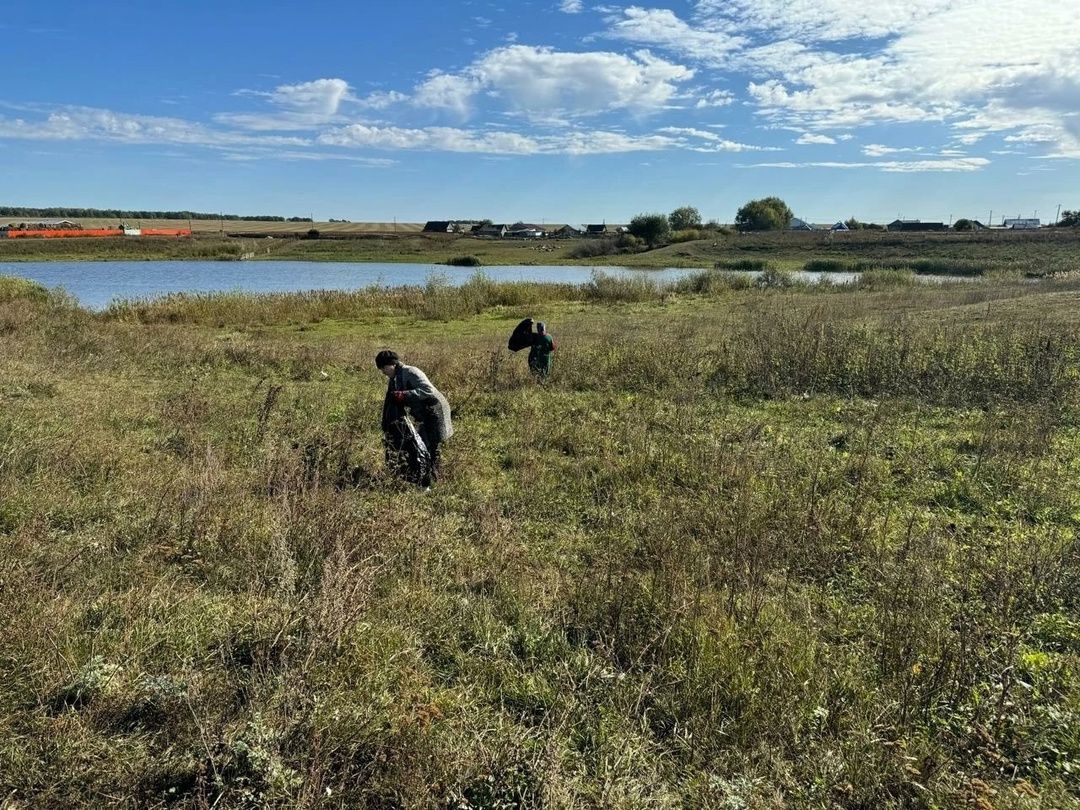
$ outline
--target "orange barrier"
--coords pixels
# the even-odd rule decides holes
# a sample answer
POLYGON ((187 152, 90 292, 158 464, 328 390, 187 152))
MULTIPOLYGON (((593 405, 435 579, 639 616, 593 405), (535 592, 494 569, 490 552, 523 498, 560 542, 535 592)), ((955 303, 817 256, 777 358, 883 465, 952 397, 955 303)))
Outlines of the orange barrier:
POLYGON ((168 228, 144 228, 140 230, 142 236, 192 236, 192 229, 184 228, 174 229, 168 228))
POLYGON ((123 236, 123 231, 119 229, 52 229, 30 230, 12 230, 7 231, 7 238, 63 238, 86 237, 100 237, 123 236))

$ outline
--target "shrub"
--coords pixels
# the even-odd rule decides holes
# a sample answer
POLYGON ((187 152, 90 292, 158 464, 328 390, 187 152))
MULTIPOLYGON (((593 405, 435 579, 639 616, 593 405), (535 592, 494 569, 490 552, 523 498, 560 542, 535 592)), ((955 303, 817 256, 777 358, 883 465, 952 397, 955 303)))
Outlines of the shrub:
POLYGON ((735 223, 740 230, 747 231, 770 230, 781 230, 787 228, 793 217, 793 213, 784 201, 777 197, 769 197, 751 201, 740 208, 735 216, 735 223))
POLYGON ((755 281, 755 286, 768 289, 779 288, 788 288, 796 285, 797 282, 793 274, 787 271, 769 267, 762 271, 755 281))
POLYGON ((616 252, 616 240, 610 239, 598 239, 594 240, 583 241, 568 252, 568 257, 574 259, 583 259, 599 257, 609 255, 616 252))
POLYGON ((651 248, 663 243, 670 233, 670 226, 666 215, 655 213, 647 213, 634 216, 629 225, 630 233, 644 240, 647 245, 651 248))
POLYGON ((7 276, 0 276, 0 303, 18 300, 28 300, 38 302, 45 302, 49 296, 48 290, 42 284, 25 279, 7 276))
POLYGON ((683 229, 671 233, 669 240, 672 243, 680 243, 700 240, 707 237, 702 231, 695 229, 683 229))
POLYGON ((477 267, 481 265, 481 261, 478 257, 471 255, 465 255, 451 258, 447 260, 446 264, 450 266, 469 267, 477 267))
POLYGON ((687 230, 700 228, 702 223, 701 216, 697 209, 691 206, 684 206, 673 210, 668 217, 670 228, 675 231, 687 230))
POLYGON ((714 265, 714 269, 718 270, 733 271, 761 271, 766 269, 770 266, 768 261, 763 259, 737 259, 735 260, 719 260, 714 265))
POLYGON ((903 268, 872 268, 861 273, 856 281, 857 287, 865 289, 878 289, 904 287, 917 283, 915 274, 911 269, 903 268))
POLYGON ((805 262, 803 269, 804 271, 825 273, 834 272, 851 272, 857 269, 855 265, 850 262, 836 259, 816 259, 805 262))

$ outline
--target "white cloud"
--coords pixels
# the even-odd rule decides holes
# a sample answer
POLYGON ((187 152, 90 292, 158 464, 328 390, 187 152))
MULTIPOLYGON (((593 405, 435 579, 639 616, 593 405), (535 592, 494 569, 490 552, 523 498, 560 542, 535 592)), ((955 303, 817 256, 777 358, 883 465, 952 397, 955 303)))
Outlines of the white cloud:
POLYGON ((838 142, 833 138, 824 134, 808 133, 804 133, 794 142, 799 145, 835 144, 838 142))
POLYGON ((413 100, 419 106, 448 110, 463 116, 469 113, 478 98, 488 99, 508 110, 539 118, 586 116, 619 109, 647 111, 663 108, 676 96, 678 84, 694 77, 694 70, 653 56, 648 51, 639 51, 630 56, 607 52, 572 53, 524 45, 514 45, 492 50, 458 74, 434 74, 417 87, 413 100))
POLYGON ((906 147, 902 148, 890 147, 880 144, 867 144, 862 147, 862 152, 869 157, 881 157, 890 154, 920 151, 914 148, 906 147))
POLYGON ((36 140, 98 140, 137 144, 182 144, 198 146, 223 147, 246 145, 286 146, 304 146, 310 144, 309 140, 297 137, 256 135, 214 129, 198 123, 174 118, 121 113, 99 108, 79 107, 62 107, 49 110, 43 119, 33 120, 0 117, 0 137, 36 140))
POLYGON ((778 148, 752 145, 738 142, 723 138, 711 132, 694 128, 682 127, 665 127, 658 130, 662 133, 678 136, 684 136, 705 142, 701 144, 688 144, 687 148, 692 151, 705 152, 717 152, 721 151, 732 152, 755 151, 783 151, 778 148))
POLYGON ((280 130, 291 131, 309 129, 338 120, 339 111, 344 101, 355 101, 348 83, 344 79, 332 78, 301 83, 280 85, 271 92, 247 90, 238 91, 235 95, 265 98, 276 110, 272 112, 254 113, 221 113, 214 116, 214 120, 219 123, 256 131, 269 131, 280 130))
POLYGON ((690 61, 751 75, 747 92, 761 114, 774 122, 807 128, 851 127, 890 122, 938 122, 969 129, 962 143, 975 143, 977 133, 1013 131, 1013 135, 1062 156, 1080 148, 1080 124, 1070 117, 1080 106, 1080 30, 1071 4, 1053 0, 885 0, 862 8, 837 0, 698 0, 690 23, 667 10, 632 8, 608 22, 607 36, 660 48, 690 61))
POLYGON ((562 0, 559 6, 560 11, 567 14, 577 14, 583 12, 583 4, 582 0, 562 0))
POLYGON ((456 113, 463 117, 470 111, 472 98, 482 88, 482 83, 476 78, 438 73, 431 76, 416 88, 412 101, 418 106, 446 110, 456 113))
POLYGON ((528 135, 514 132, 438 127, 416 128, 380 127, 356 124, 326 132, 318 138, 320 144, 333 146, 514 155, 559 154, 582 155, 672 149, 685 145, 679 140, 666 135, 632 136, 617 132, 603 131, 584 132, 576 131, 554 135, 528 135))
POLYGON ((320 79, 304 83, 278 86, 269 96, 273 103, 282 107, 329 116, 336 114, 343 100, 351 94, 348 83, 341 79, 320 79))
POLYGON ((668 9, 646 9, 638 7, 631 7, 609 18, 608 35, 614 38, 662 47, 707 64, 722 65, 727 55, 736 51, 748 41, 743 36, 723 31, 715 31, 692 27, 668 9))
POLYGON ((949 7, 953 0, 880 0, 874 4, 857 5, 844 0, 703 0, 697 4, 697 15, 706 19, 726 18, 742 27, 767 32, 779 38, 788 38, 814 42, 842 40, 853 38, 881 38, 904 31, 933 14, 949 7))
POLYGON ((710 91, 706 91, 697 101, 695 105, 697 109, 711 108, 727 106, 733 103, 735 99, 734 95, 731 91, 725 90, 714 90, 710 91))
POLYGON ((399 161, 387 158, 374 158, 315 151, 270 151, 255 149, 249 149, 241 152, 228 152, 223 156, 226 160, 237 162, 257 162, 270 159, 286 161, 298 161, 313 162, 336 161, 346 162, 369 168, 388 168, 398 165, 399 161))
POLYGON ((908 161, 847 162, 785 162, 745 164, 739 168, 785 168, 790 169, 811 168, 855 169, 868 168, 892 173, 937 172, 965 172, 978 171, 991 162, 984 158, 951 158, 943 159, 908 161))

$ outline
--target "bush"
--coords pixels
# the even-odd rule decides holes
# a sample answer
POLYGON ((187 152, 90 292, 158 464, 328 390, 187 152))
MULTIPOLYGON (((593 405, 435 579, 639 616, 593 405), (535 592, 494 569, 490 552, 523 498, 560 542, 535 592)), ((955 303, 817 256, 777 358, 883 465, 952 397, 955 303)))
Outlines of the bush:
POLYGON ((861 273, 856 282, 857 286, 862 289, 884 289, 910 286, 918 282, 914 273, 911 269, 872 268, 861 273))
POLYGON ((450 266, 469 267, 477 267, 481 265, 481 261, 478 257, 471 255, 465 255, 451 258, 447 260, 446 264, 450 266))
POLYGON ((316 240, 320 238, 321 235, 318 229, 312 228, 307 231, 304 237, 306 239, 316 240))
POLYGON ((708 236, 700 230, 694 229, 685 229, 672 232, 669 239, 670 243, 680 243, 701 240, 708 236))
POLYGON ((684 277, 671 285, 670 290, 677 293, 688 294, 708 294, 730 290, 744 290, 749 289, 753 286, 754 278, 748 274, 739 272, 729 272, 708 271, 684 277))
POLYGON ((739 230, 746 231, 773 230, 782 230, 788 227, 793 217, 793 213, 784 201, 777 197, 769 197, 761 199, 750 201, 739 209, 735 218, 735 222, 739 230))
POLYGON ((569 258, 576 259, 582 259, 593 258, 610 255, 616 252, 617 244, 615 240, 611 239, 600 239, 584 241, 576 246, 567 254, 569 258))
POLYGON ((660 296, 661 289, 657 281, 644 275, 634 276, 615 276, 594 272, 590 281, 584 288, 587 300, 599 302, 640 302, 654 300, 660 296))
POLYGON ((851 272, 858 269, 853 263, 836 259, 816 259, 808 261, 804 264, 803 270, 807 272, 817 272, 821 273, 840 272, 851 272))
POLYGON ((701 216, 697 209, 691 206, 683 206, 672 211, 668 218, 670 227, 673 231, 680 231, 700 228, 702 223, 701 216))
POLYGON ((0 303, 18 300, 28 300, 38 302, 43 302, 49 299, 49 292, 44 286, 35 282, 25 279, 7 276, 0 276, 0 303))
POLYGON ((663 243, 670 233, 670 226, 667 218, 664 214, 649 213, 636 215, 629 224, 630 233, 642 239, 651 248, 663 243))
POLYGON ((793 274, 787 271, 777 269, 770 267, 761 272, 755 281, 755 286, 766 289, 783 288, 789 288, 794 286, 798 283, 793 274))
POLYGON ((766 269, 770 266, 768 261, 763 259, 738 259, 736 260, 723 260, 717 261, 714 265, 714 270, 737 271, 762 271, 766 269))

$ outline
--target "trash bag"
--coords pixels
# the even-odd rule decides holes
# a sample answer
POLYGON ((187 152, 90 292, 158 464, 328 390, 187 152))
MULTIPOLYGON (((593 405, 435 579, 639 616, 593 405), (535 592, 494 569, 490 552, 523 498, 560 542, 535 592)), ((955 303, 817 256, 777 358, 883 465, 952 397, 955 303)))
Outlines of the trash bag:
POLYGON ((411 483, 419 485, 428 478, 431 467, 431 460, 429 451, 412 422, 403 416, 392 422, 389 429, 384 429, 384 443, 386 462, 391 471, 399 477, 411 483))
POLYGON ((508 346, 509 350, 516 352, 532 346, 533 340, 533 327, 534 321, 530 318, 526 318, 518 324, 513 331, 509 339, 508 346))
POLYGON ((382 420, 383 440, 386 462, 390 470, 404 480, 419 485, 428 479, 432 466, 430 452, 411 420, 407 416, 405 411, 393 402, 392 391, 388 390, 384 402, 382 420))

